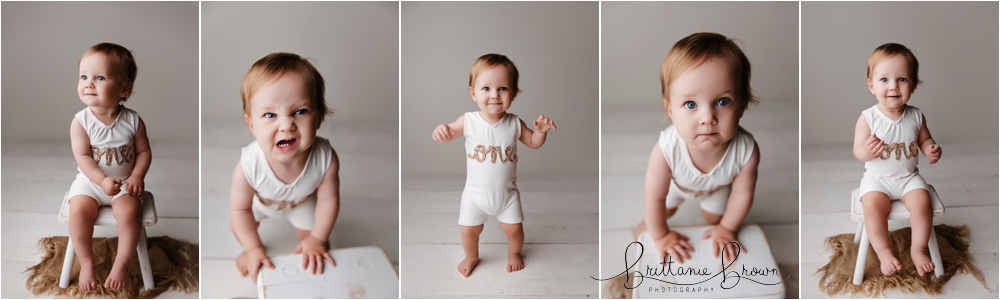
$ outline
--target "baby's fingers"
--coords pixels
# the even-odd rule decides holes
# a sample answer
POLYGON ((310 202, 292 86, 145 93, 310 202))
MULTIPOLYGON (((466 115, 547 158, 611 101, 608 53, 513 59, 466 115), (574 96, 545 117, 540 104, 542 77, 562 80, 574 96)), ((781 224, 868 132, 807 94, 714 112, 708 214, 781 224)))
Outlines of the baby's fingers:
POLYGON ((332 257, 328 252, 324 252, 323 255, 324 259, 328 260, 334 268, 335 266, 336 268, 336 263, 332 258, 332 257))
POLYGON ((669 256, 670 256, 676 259, 678 263, 683 263, 684 261, 683 257, 680 257, 680 256, 677 250, 673 248, 671 248, 667 250, 669 256))

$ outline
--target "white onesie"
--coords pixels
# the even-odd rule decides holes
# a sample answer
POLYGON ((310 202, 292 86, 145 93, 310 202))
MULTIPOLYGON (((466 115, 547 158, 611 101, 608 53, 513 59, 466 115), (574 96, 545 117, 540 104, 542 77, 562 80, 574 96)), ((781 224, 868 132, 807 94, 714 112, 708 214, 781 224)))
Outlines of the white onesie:
MULTIPOLYGON (((110 125, 106 125, 97 118, 89 108, 85 108, 76 114, 75 117, 85 130, 89 138, 93 157, 99 168, 106 176, 120 179, 124 182, 133 172, 135 152, 134 143, 134 137, 140 123, 139 115, 133 110, 120 105, 120 111, 116 119, 110 125)), ((78 168, 78 174, 71 186, 69 196, 85 195, 94 199, 101 205, 109 205, 116 199, 129 193, 123 186, 118 194, 112 196, 106 195, 98 183, 93 182, 78 168)))
POLYGON ((662 131, 658 142, 668 165, 672 173, 672 179, 666 199, 666 207, 670 209, 678 207, 685 199, 694 199, 700 201, 700 207, 707 212, 717 215, 722 215, 725 211, 733 179, 750 159, 756 144, 752 135, 740 126, 731 140, 723 157, 713 169, 707 173, 703 173, 697 169, 691 159, 685 142, 678 133, 675 126, 673 125, 662 131))
POLYGON ((918 136, 923 120, 923 115, 918 108, 907 105, 904 109, 902 115, 899 120, 892 120, 881 112, 875 105, 861 112, 873 133, 885 143, 885 150, 873 159, 865 163, 866 171, 861 181, 860 188, 861 195, 874 191, 885 193, 891 199, 899 199, 906 193, 915 189, 927 189, 926 184, 919 172, 917 166, 919 151, 918 136))
POLYGON ((465 226, 476 226, 484 224, 490 215, 496 215, 498 220, 503 223, 514 224, 523 222, 523 218, 516 181, 517 145, 521 132, 521 121, 516 115, 508 113, 495 124, 489 124, 478 111, 465 113, 464 117, 465 155, 467 163, 467 181, 462 196, 458 224, 465 226))
POLYGON ((252 205, 255 221, 260 221, 272 216, 285 216, 295 228, 303 230, 311 230, 314 223, 316 199, 316 192, 331 162, 333 150, 327 139, 317 136, 310 149, 306 164, 302 171, 296 180, 290 184, 286 184, 277 179, 267 161, 265 154, 256 140, 243 148, 240 162, 247 180, 255 192, 252 205))

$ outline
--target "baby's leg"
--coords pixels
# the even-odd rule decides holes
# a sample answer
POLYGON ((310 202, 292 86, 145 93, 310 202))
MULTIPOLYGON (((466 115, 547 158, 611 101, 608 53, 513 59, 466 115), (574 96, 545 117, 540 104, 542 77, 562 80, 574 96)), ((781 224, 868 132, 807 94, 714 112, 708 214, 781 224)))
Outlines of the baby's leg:
POLYGON ((94 266, 92 244, 92 239, 94 228, 94 221, 98 214, 99 205, 96 200, 88 196, 82 195, 76 195, 70 199, 70 223, 69 227, 70 231, 70 236, 73 241, 74 250, 80 261, 81 269, 79 277, 79 287, 84 291, 94 291, 97 287, 94 272, 94 266))
POLYGON ((461 234, 463 249, 465 253, 466 257, 458 266, 458 270, 465 278, 469 277, 471 273, 478 263, 479 262, 478 255, 478 245, 479 237, 484 227, 482 224, 477 226, 461 226, 461 234))
POLYGON ((718 225, 721 221, 723 215, 717 215, 709 212, 701 208, 701 212, 705 221, 707 225, 718 225))
MULTIPOLYGON (((246 254, 247 254, 245 250, 236 258, 236 263, 239 274, 240 273, 241 277, 245 277, 249 272, 246 254)), ((242 243, 239 239, 239 237, 236 233, 235 229, 235 225, 233 223, 233 218, 230 222, 230 227, 232 232, 241 246, 242 248, 242 243)), ((259 227, 260 222, 255 222, 255 229, 259 227)))
POLYGON ((862 196, 862 203, 864 215, 864 221, 870 242, 881 263, 881 270, 886 275, 890 275, 901 269, 900 263, 894 256, 890 247, 890 241, 888 237, 887 222, 888 214, 890 210, 890 199, 886 194, 879 192, 868 192, 862 196))
MULTIPOLYGON (((644 219, 641 219, 639 223, 633 228, 632 232, 633 236, 633 240, 636 241, 638 240, 638 235, 647 230, 647 227, 644 219)), ((677 211, 677 207, 673 208, 668 208, 666 211, 666 218, 670 218, 677 211)))
POLYGON ((507 273, 520 270, 524 268, 524 264, 521 256, 521 252, 524 241, 524 236, 523 227, 521 223, 510 224, 501 222, 501 229, 506 234, 508 241, 508 258, 507 273))
POLYGON ((928 239, 937 237, 930 237, 930 228, 932 225, 932 213, 930 205, 930 197, 927 189, 915 189, 908 192, 901 197, 902 202, 907 208, 910 214, 911 236, 911 257, 916 267, 918 274, 923 277, 926 272, 932 271, 936 268, 927 253, 928 239))
POLYGON ((128 270, 131 259, 135 256, 136 248, 140 234, 142 229, 140 213, 142 204, 139 199, 131 195, 124 195, 112 201, 112 207, 117 224, 117 231, 119 239, 117 255, 115 258, 112 268, 104 285, 107 289, 119 290, 124 288, 128 270))

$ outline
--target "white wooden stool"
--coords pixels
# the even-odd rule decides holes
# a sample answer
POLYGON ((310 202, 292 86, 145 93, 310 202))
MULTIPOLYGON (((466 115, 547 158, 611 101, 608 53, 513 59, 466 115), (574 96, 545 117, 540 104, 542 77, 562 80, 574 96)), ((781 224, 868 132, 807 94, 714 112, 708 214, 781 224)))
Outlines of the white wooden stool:
MULTIPOLYGON (((714 257, 711 239, 702 239, 702 234, 712 226, 673 227, 669 228, 688 237, 690 245, 696 250, 689 253, 691 258, 682 264, 673 257, 670 269, 675 270, 692 268, 696 270, 707 270, 709 275, 691 274, 663 274, 635 280, 642 280, 641 285, 632 289, 632 298, 662 299, 681 298, 736 299, 759 298, 785 298, 786 290, 783 282, 787 275, 780 272, 764 231, 758 224, 743 224, 737 234, 737 238, 742 246, 746 248, 747 253, 740 253, 732 263, 727 262, 724 270, 722 259, 714 257), (734 275, 733 271, 743 279, 729 277, 734 275), (728 276, 727 283, 721 283, 728 276)), ((643 252, 638 264, 630 272, 638 271, 647 277, 651 268, 656 272, 664 270, 663 257, 658 257, 658 251, 647 230, 639 234, 638 240, 643 246, 643 252)), ((626 266, 634 261, 628 260, 626 266)))
MULTIPOLYGON (((155 207, 153 194, 145 190, 142 196, 142 207, 141 220, 143 227, 140 233, 137 249, 137 254, 145 290, 154 288, 154 283, 148 255, 147 237, 145 227, 153 225, 157 222, 157 217, 155 207)), ((67 243, 67 247, 59 283, 60 288, 67 288, 69 284, 72 267, 75 256, 72 239, 70 238, 67 243)), ((116 226, 117 222, 114 216, 111 206, 102 206, 99 207, 98 215, 94 222, 94 226, 116 226)), ((58 216, 58 220, 60 224, 68 224, 70 215, 69 196, 67 191, 64 197, 58 216)))
POLYGON ((259 299, 288 299, 318 299, 399 298, 399 279, 384 251, 376 246, 359 247, 335 249, 329 252, 337 264, 336 268, 324 261, 324 274, 313 275, 302 267, 301 255, 278 255, 270 258, 276 269, 262 268, 257 277, 259 299))
MULTIPOLYGON (((859 192, 857 188, 852 191, 851 212, 851 216, 852 220, 858 223, 854 240, 854 244, 860 243, 853 280, 853 284, 858 285, 862 283, 864 275, 864 271, 870 243, 864 221, 863 209, 859 192)), ((931 223, 930 232, 930 237, 928 241, 928 251, 935 268, 934 272, 936 276, 941 276, 945 273, 941 258, 940 251, 933 225, 931 223)), ((910 219, 910 213, 902 202, 898 199, 894 199, 890 201, 891 208, 887 219, 891 220, 910 219)), ((928 185, 928 191, 930 198, 932 209, 932 218, 943 214, 945 209, 934 188, 932 185, 928 185)))

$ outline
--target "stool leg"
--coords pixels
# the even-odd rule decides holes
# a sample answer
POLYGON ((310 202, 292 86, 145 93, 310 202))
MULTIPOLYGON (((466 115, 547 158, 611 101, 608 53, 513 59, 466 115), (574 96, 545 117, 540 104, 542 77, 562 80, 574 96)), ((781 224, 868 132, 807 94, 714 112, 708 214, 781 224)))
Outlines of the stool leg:
POLYGON ((858 227, 857 225, 856 233, 854 239, 854 244, 858 244, 859 243, 862 236, 862 232, 864 229, 864 222, 862 221, 860 222, 858 222, 858 227))
POLYGON ((148 254, 147 238, 146 234, 145 227, 143 227, 140 235, 137 247, 137 254, 140 265, 140 268, 145 289, 149 290, 154 288, 154 283, 151 269, 148 254))
POLYGON ((928 244, 928 251, 931 257, 931 259, 935 267, 934 271, 936 276, 939 277, 944 275, 944 267, 941 256, 936 234, 933 225, 930 228, 930 236, 928 244))
POLYGON ((68 287, 72 270, 73 263, 75 258, 75 252, 73 246, 72 240, 70 237, 67 241, 67 246, 62 269, 59 283, 59 287, 64 289, 68 287))
POLYGON ((868 249, 870 246, 870 241, 866 229, 862 225, 862 231, 860 239, 859 251, 857 256, 855 272, 854 271, 853 284, 856 285, 860 285, 863 280, 866 261, 868 254, 868 249))

